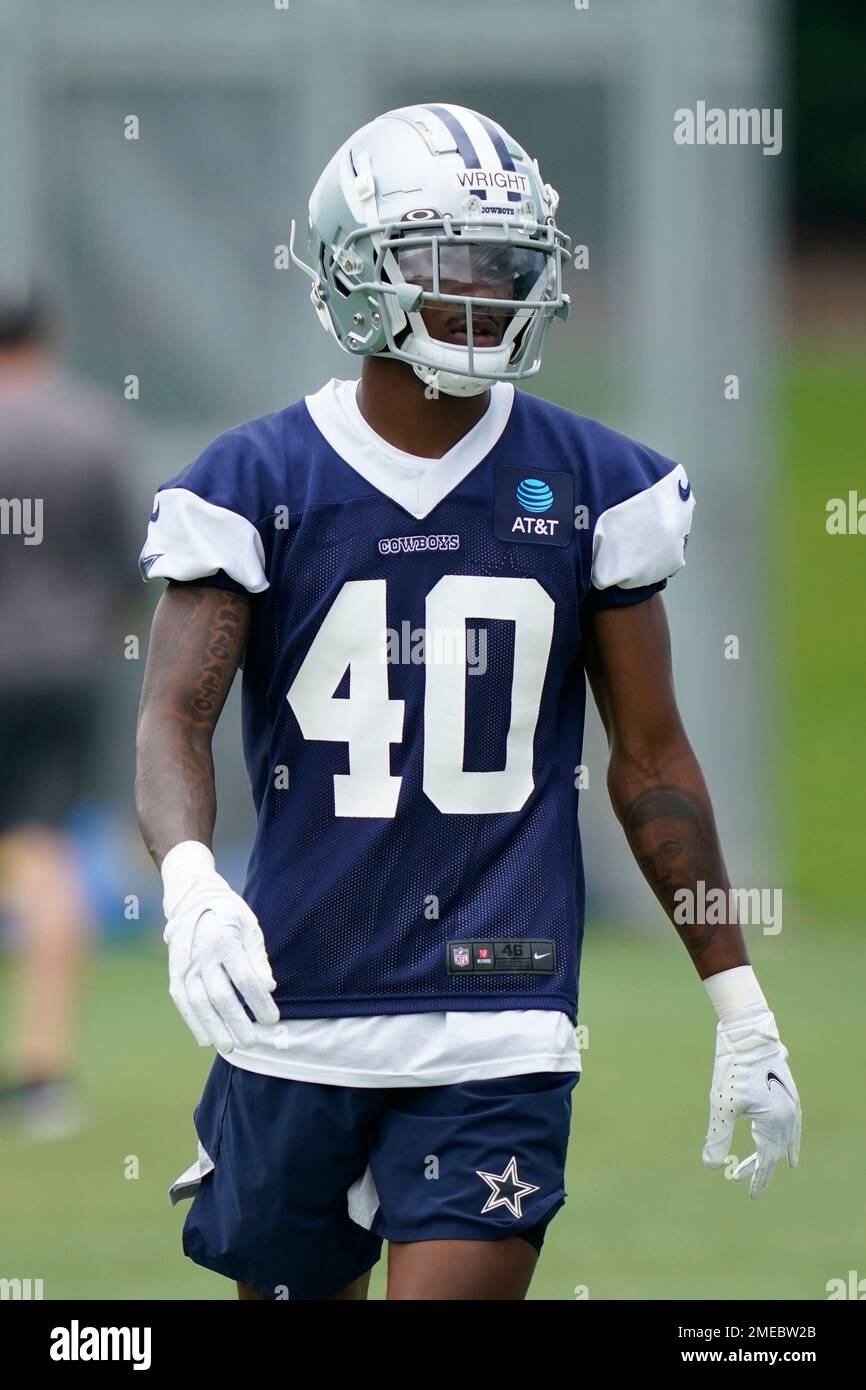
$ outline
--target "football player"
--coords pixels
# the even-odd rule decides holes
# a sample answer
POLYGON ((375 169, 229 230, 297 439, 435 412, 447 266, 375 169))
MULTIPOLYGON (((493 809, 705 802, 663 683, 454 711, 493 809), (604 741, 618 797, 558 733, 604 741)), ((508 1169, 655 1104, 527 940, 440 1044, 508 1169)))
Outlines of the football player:
MULTIPOLYGON (((194 1198, 183 1229, 186 1254, 237 1282, 241 1298, 362 1299, 383 1239, 389 1241, 389 1299, 522 1299, 549 1223, 562 1204, 571 1097, 581 1067, 575 1029, 584 904, 576 793, 587 673, 610 740, 609 788, 615 810, 651 887, 674 918, 676 892, 729 889, 707 789, 677 712, 661 589, 683 565, 694 500, 685 470, 648 447, 519 389, 539 369, 547 330, 569 310, 562 276, 570 242, 556 222, 558 196, 522 147, 492 119, 458 106, 432 103, 393 110, 354 133, 328 164, 310 197, 308 246, 291 252, 312 282, 312 303, 323 326, 361 366, 360 379, 333 379, 298 403, 228 431, 158 491, 140 564, 145 578, 168 580, 154 618, 139 724, 138 808, 145 841, 163 875, 171 995, 199 1044, 218 1051, 195 1116, 199 1156, 171 1193, 194 1198), (258 822, 242 896, 219 873, 210 847, 216 811, 211 737, 238 666, 243 666, 243 746, 258 822)), ((753 973, 737 924, 677 926, 719 1017, 705 1163, 722 1166, 737 1116, 750 1118, 756 1151, 740 1168, 758 1196, 781 1156, 796 1164, 800 1105, 772 1013, 753 973)))

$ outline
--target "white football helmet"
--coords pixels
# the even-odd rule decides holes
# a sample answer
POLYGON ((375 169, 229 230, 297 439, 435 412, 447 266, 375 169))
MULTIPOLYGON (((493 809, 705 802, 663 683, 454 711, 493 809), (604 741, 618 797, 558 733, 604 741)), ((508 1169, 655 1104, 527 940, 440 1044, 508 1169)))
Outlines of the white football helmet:
POLYGON ((433 104, 404 107, 384 114, 352 135, 331 159, 314 188, 309 205, 309 265, 294 253, 295 223, 290 240, 292 260, 313 279, 311 299, 321 322, 343 349, 355 355, 389 356, 408 363, 428 387, 454 395, 476 395, 495 381, 520 380, 539 371, 544 340, 552 318, 568 316, 569 298, 562 290, 562 259, 571 241, 555 224, 558 193, 542 180, 537 164, 495 121, 457 105, 433 104))

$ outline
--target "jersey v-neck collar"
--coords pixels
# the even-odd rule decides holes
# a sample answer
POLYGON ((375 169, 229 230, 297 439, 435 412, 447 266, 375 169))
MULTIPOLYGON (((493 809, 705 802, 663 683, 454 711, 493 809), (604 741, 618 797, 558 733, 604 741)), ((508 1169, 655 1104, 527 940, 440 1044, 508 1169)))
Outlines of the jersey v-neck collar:
POLYGON ((509 383, 496 382, 491 385, 489 406, 479 421, 440 458, 430 459, 402 451, 381 438, 362 416, 356 400, 357 381, 332 379, 317 392, 305 397, 306 407, 317 429, 343 461, 375 488, 419 520, 423 519, 450 494, 491 451, 502 435, 510 417, 514 399, 514 387, 509 383))

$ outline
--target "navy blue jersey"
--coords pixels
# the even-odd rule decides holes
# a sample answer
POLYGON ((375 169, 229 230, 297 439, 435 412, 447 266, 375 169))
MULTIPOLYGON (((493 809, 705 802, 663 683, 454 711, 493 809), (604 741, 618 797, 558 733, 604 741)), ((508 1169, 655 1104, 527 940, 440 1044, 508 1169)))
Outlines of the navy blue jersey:
POLYGON ((144 577, 211 584, 254 594, 252 624, 243 662, 243 744, 258 821, 244 895, 261 922, 283 1019, 442 1010, 549 1008, 575 1016, 585 897, 576 810, 585 699, 580 633, 589 608, 642 601, 681 568, 694 502, 684 470, 650 449, 597 423, 502 384, 493 385, 486 415, 442 460, 419 459, 389 446, 366 425, 355 403, 355 382, 333 382, 305 400, 225 433, 158 492, 141 562, 144 577))

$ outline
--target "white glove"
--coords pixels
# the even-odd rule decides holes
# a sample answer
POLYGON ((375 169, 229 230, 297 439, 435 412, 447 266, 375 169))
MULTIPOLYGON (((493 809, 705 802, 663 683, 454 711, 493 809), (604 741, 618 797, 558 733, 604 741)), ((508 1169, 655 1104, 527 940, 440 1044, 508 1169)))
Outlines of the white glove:
POLYGON ((220 1052, 229 1053, 235 1045, 252 1046, 256 1039, 254 1028, 235 992, 236 987, 260 1024, 278 1023, 280 1013, 270 994, 277 987, 267 957, 262 931, 254 912, 215 870, 213 855, 205 845, 195 841, 185 841, 171 848, 163 861, 164 909, 167 921, 163 937, 169 946, 170 995, 200 1046, 214 1045, 220 1052))
POLYGON ((792 1169, 799 1163, 801 1111, 797 1089, 787 1063, 788 1052, 781 1042, 775 1020, 749 966, 741 966, 709 978, 705 983, 719 1015, 715 1060, 710 1096, 710 1120, 702 1154, 703 1164, 714 1169, 723 1166, 728 1155, 737 1118, 744 1114, 751 1122, 751 1134, 757 1150, 739 1163, 732 1174, 736 1180, 749 1180, 749 1196, 756 1198, 764 1193, 777 1163, 785 1154, 792 1169))

